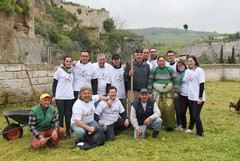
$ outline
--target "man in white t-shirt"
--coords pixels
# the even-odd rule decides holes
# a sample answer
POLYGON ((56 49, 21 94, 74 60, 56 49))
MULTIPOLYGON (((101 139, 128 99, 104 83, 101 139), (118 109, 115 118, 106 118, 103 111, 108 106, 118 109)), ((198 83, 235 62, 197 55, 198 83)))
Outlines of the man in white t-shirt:
POLYGON ((115 135, 116 135, 120 132, 128 128, 129 126, 129 120, 127 116, 126 112, 123 107, 120 101, 116 98, 117 92, 117 88, 113 86, 110 86, 108 89, 108 96, 113 102, 111 107, 104 101, 99 102, 99 103, 95 111, 95 120, 98 122, 102 121, 107 127, 107 129, 105 133, 106 135, 107 140, 111 140, 111 141, 115 140, 115 135), (120 114, 121 118, 118 117, 120 114))
POLYGON ((177 66, 176 67, 178 60, 176 57, 176 52, 171 50, 169 50, 168 52, 167 50, 166 57, 167 55, 167 60, 165 66, 170 67, 176 72, 177 66))
MULTIPOLYGON (((176 72, 177 72, 177 65, 178 59, 176 57, 176 52, 172 50, 170 50, 166 52, 166 54, 168 62, 166 60, 166 62, 165 66, 170 67, 176 72)), ((180 130, 181 128, 181 121, 180 106, 180 102, 179 97, 175 98, 174 99, 175 108, 176 116, 176 130, 180 130)))
POLYGON ((112 65, 113 67, 109 70, 110 76, 111 86, 113 86, 117 88, 118 89, 116 98, 117 97, 120 100, 125 110, 126 110, 126 92, 124 76, 124 67, 121 63, 121 58, 119 54, 113 54, 112 57, 112 65))
POLYGON ((96 75, 98 79, 97 93, 98 95, 102 95, 106 96, 107 93, 106 92, 107 89, 110 85, 110 74, 112 74, 108 71, 113 67, 111 65, 105 62, 106 60, 106 56, 103 54, 99 54, 97 57, 97 62, 95 63, 93 63, 93 65, 95 69, 96 75))
POLYGON ((94 120, 94 116, 95 108, 94 103, 100 100, 104 100, 108 102, 110 105, 111 107, 111 103, 112 101, 107 98, 108 97, 96 95, 92 95, 92 90, 90 87, 86 87, 86 86, 81 88, 79 96, 79 99, 74 103, 72 111, 71 126, 72 128, 75 132, 75 139, 76 143, 80 141, 81 138, 82 140, 84 136, 87 132, 89 133, 93 133, 95 130, 95 128, 101 128, 104 132, 106 129, 106 125, 100 122, 98 123, 94 120))
POLYGON ((93 92, 93 94, 97 94, 97 76, 95 72, 95 69, 91 62, 89 62, 90 56, 88 51, 82 51, 81 54, 80 59, 77 63, 73 65, 73 74, 74 78, 73 87, 75 100, 77 100, 79 91, 83 86, 87 86, 92 88, 93 92))
POLYGON ((147 62, 145 63, 149 64, 150 70, 154 68, 158 67, 157 60, 158 55, 157 50, 156 48, 150 48, 149 53, 150 51, 150 56, 147 62))

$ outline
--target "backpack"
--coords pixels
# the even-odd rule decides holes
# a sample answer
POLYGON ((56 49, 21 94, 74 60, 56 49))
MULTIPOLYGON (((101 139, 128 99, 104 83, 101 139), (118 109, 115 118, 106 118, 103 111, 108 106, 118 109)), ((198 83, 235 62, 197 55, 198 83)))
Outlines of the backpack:
POLYGON ((94 129, 96 129, 92 134, 88 134, 88 132, 84 137, 84 141, 77 144, 76 146, 81 149, 86 150, 88 150, 97 146, 101 146, 105 144, 106 139, 105 135, 102 129, 96 128, 94 129))

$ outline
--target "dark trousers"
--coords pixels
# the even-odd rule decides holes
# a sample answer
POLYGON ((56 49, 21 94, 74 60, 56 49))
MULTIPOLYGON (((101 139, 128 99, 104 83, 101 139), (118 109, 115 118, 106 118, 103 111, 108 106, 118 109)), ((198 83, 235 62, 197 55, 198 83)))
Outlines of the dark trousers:
POLYGON ((72 116, 72 112, 73 100, 61 100, 57 99, 56 102, 56 103, 58 110, 58 118, 60 127, 64 127, 64 117, 65 117, 66 133, 66 135, 70 135, 71 131, 70 122, 72 116))
POLYGON ((192 114, 193 114, 194 121, 196 124, 196 134, 202 136, 204 132, 203 129, 202 121, 201 120, 200 116, 201 110, 203 106, 204 102, 201 103, 203 104, 197 104, 197 101, 193 101, 189 100, 189 106, 192 110, 192 114))
POLYGON ((79 97, 79 91, 74 91, 74 97, 73 104, 79 97))
POLYGON ((121 98, 123 99, 119 99, 121 103, 124 108, 125 111, 127 111, 126 106, 126 98, 121 98))
POLYGON ((189 108, 189 103, 188 97, 186 96, 184 96, 180 95, 180 105, 181 113, 180 111, 181 115, 181 120, 182 128, 186 128, 187 126, 187 121, 186 117, 187 109, 188 107, 189 109, 190 121, 188 128, 189 129, 191 129, 192 130, 194 126, 194 119, 193 117, 191 108, 189 108))
POLYGON ((125 123, 124 119, 120 118, 117 118, 119 119, 114 123, 107 126, 107 130, 105 131, 106 139, 111 141, 115 140, 116 135, 125 130, 130 126, 126 127, 124 125, 124 121, 125 123))
POLYGON ((179 96, 176 98, 174 98, 175 111, 176 115, 176 122, 177 126, 180 126, 181 125, 181 121, 180 106, 180 97, 179 96))

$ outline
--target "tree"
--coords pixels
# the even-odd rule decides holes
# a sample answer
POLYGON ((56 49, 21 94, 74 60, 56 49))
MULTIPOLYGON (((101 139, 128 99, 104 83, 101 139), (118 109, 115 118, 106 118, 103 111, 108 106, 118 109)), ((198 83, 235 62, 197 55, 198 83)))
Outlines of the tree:
POLYGON ((90 44, 90 39, 89 39, 87 31, 83 28, 79 28, 78 26, 76 27, 71 31, 68 34, 68 35, 73 41, 77 41, 82 48, 88 50, 90 50, 91 49, 90 44))
POLYGON ((224 63, 223 56, 223 45, 221 45, 220 58, 220 62, 218 63, 224 63))
POLYGON ((236 64, 235 54, 235 50, 233 45, 232 50, 231 63, 234 64, 236 64))
POLYGON ((232 64, 231 59, 231 57, 229 55, 228 58, 227 62, 228 64, 232 64))
POLYGON ((103 26, 106 32, 110 32, 114 31, 116 27, 115 28, 115 23, 113 19, 114 18, 110 18, 106 19, 103 23, 103 26))

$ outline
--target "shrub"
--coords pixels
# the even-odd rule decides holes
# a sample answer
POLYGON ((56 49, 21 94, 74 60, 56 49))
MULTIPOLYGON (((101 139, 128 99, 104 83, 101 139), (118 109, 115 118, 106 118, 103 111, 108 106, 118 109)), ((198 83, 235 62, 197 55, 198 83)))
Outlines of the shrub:
POLYGON ((2 10, 9 14, 15 14, 24 12, 30 10, 30 4, 29 0, 21 0, 23 1, 15 0, 1 0, 0 5, 0 10, 2 10))
POLYGON ((74 24, 76 21, 77 23, 77 18, 73 15, 65 10, 61 8, 59 8, 55 6, 51 6, 46 3, 45 2, 46 9, 46 13, 50 14, 53 18, 59 25, 58 27, 60 28, 65 24, 69 25, 70 26, 74 24))
POLYGON ((113 19, 114 18, 110 18, 106 19, 103 23, 103 26, 106 32, 111 32, 115 30, 115 28, 116 28, 114 23, 115 23, 113 19))

